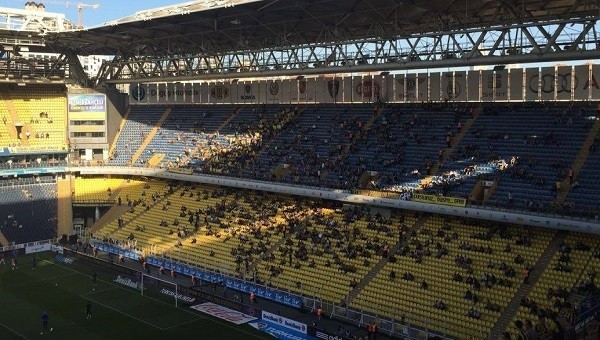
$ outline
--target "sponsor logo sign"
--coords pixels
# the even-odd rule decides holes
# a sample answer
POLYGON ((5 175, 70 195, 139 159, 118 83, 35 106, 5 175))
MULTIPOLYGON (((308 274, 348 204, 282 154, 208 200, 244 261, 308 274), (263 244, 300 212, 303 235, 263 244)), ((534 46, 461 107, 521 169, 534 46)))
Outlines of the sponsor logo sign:
POLYGON ((277 325, 299 332, 303 334, 307 334, 307 328, 306 324, 274 314, 264 311, 262 313, 262 319, 270 322, 277 325))
POLYGON ((262 321, 248 323, 249 325, 278 339, 293 340, 299 340, 312 339, 313 337, 291 330, 285 328, 267 321, 261 320, 262 321))
POLYGON ((300 94, 304 94, 306 91, 307 84, 306 80, 302 79, 298 82, 299 90, 300 94))
POLYGON ((74 259, 60 254, 57 254, 55 257, 55 262, 57 263, 61 263, 67 265, 71 265, 74 261, 74 259))
POLYGON ((42 244, 30 246, 26 246, 25 248, 25 252, 26 254, 42 252, 51 250, 51 245, 48 243, 44 244, 42 244))
POLYGON ((328 92, 331 98, 335 99, 339 93, 340 86, 340 82, 337 80, 331 80, 327 82, 327 84, 328 92))
POLYGON ((233 310, 213 303, 208 302, 190 307, 193 309, 202 312, 238 325, 253 321, 257 319, 250 315, 239 312, 233 310))
POLYGON ((276 96, 279 92, 279 86, 277 82, 271 82, 269 85, 269 92, 272 96, 276 96))
POLYGON ((138 289, 140 288, 138 283, 128 278, 124 278, 119 275, 114 281, 115 282, 120 284, 131 288, 138 289))
POLYGON ((331 340, 346 340, 342 337, 337 335, 333 335, 326 333, 327 332, 317 330, 315 333, 315 337, 318 339, 331 340))
POLYGON ((447 197, 435 195, 430 195, 414 193, 412 196, 412 201, 419 202, 436 204, 453 206, 462 207, 466 206, 466 199, 462 198, 454 197, 447 197))
POLYGON ((210 94, 212 98, 217 99, 223 99, 228 97, 229 95, 229 89, 226 87, 222 85, 218 85, 213 87, 210 89, 210 94))
POLYGON ((146 96, 146 91, 145 87, 137 85, 138 86, 133 87, 131 91, 132 98, 137 101, 139 101, 143 100, 146 96))
POLYGON ((358 84, 355 89, 356 93, 364 98, 379 97, 381 92, 381 87, 379 83, 372 81, 365 81, 358 84))
POLYGON ((166 288, 162 288, 160 292, 165 295, 173 297, 177 299, 185 302, 192 303, 195 301, 195 298, 173 292, 173 291, 166 288))
POLYGON ((64 254, 64 248, 62 246, 58 245, 51 245, 51 251, 55 253, 62 254, 64 254))

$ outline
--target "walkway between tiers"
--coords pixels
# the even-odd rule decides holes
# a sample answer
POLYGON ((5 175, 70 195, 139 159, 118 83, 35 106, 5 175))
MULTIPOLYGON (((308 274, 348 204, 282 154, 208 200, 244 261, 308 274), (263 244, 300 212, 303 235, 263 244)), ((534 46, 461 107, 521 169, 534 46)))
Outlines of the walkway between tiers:
POLYGON ((135 164, 137 160, 142 154, 143 152, 150 143, 169 115, 173 109, 171 107, 167 107, 165 111, 159 120, 148 134, 143 142, 137 150, 132 156, 130 160, 130 164, 135 164))
POLYGON ((528 283, 522 283, 513 297, 506 307, 490 332, 488 339, 500 339, 502 335, 506 330, 516 314, 524 297, 528 296, 531 291, 545 270, 551 262, 554 255, 558 250, 560 245, 564 240, 567 234, 565 231, 557 231, 552 239, 548 244, 546 248, 532 269, 529 278, 528 283))
POLYGON ((428 186, 437 174, 439 170, 445 163, 455 151, 460 143, 464 137, 469 131, 471 127, 478 118, 482 110, 481 105, 480 107, 474 108, 473 117, 466 120, 462 126, 460 132, 453 136, 450 148, 445 149, 443 153, 442 160, 434 164, 431 170, 431 174, 422 179, 420 183, 420 187, 424 188, 428 186))

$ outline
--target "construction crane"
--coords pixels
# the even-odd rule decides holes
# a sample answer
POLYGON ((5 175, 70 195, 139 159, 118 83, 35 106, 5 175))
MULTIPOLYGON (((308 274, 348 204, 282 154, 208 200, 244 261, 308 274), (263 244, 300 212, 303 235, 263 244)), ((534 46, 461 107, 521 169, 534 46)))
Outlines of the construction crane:
POLYGON ((82 28, 84 23, 83 20, 83 12, 84 8, 89 8, 96 9, 100 7, 100 4, 90 4, 79 2, 70 2, 51 0, 42 0, 39 4, 44 4, 63 5, 67 7, 73 7, 77 9, 78 23, 78 27, 82 28))
POLYGON ((83 9, 87 7, 88 8, 96 9, 100 7, 100 4, 88 4, 79 2, 75 3, 69 2, 65 2, 66 7, 74 7, 77 9, 78 21, 78 26, 83 29, 83 9))

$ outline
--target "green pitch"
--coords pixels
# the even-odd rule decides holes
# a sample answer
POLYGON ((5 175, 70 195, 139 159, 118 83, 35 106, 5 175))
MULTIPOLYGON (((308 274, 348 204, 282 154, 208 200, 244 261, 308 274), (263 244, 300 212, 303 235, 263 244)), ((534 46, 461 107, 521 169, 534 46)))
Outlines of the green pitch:
POLYGON ((91 276, 93 269, 86 273, 79 268, 62 267, 53 263, 53 253, 38 254, 37 268, 32 270, 31 256, 20 256, 17 270, 11 270, 9 259, 5 265, 0 264, 0 340, 23 339, 142 339, 146 340, 161 339, 217 339, 221 340, 234 339, 273 339, 267 335, 258 331, 247 325, 238 326, 207 315, 198 313, 186 307, 177 308, 171 303, 149 297, 112 282, 112 278, 98 270, 98 286, 93 290, 91 276), (41 316, 44 311, 48 313, 50 331, 42 332, 41 316), (88 300, 92 306, 92 319, 86 319, 85 307, 88 300))

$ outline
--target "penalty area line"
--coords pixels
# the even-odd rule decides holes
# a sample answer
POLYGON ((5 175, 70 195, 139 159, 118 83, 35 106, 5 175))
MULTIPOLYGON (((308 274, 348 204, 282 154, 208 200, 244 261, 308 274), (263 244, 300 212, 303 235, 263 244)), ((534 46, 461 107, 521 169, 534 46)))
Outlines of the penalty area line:
POLYGON ((9 327, 5 324, 1 322, 0 321, 0 326, 1 326, 7 329, 11 332, 20 337, 27 340, 31 340, 29 338, 20 333, 13 329, 9 327))

